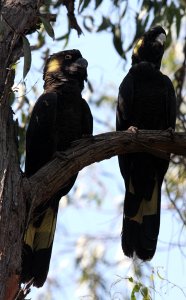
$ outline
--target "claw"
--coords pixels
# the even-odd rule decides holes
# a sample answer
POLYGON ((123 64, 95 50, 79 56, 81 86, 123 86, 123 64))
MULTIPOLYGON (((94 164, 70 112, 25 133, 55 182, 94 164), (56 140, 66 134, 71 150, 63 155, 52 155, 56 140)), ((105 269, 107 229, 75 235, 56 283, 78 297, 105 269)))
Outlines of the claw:
POLYGON ((166 130, 172 134, 176 133, 175 132, 175 130, 171 127, 170 127, 166 130))
POLYGON ((129 132, 133 133, 137 133, 138 132, 138 128, 134 126, 130 126, 127 130, 129 132))
POLYGON ((61 160, 67 160, 67 154, 66 156, 65 152, 56 151, 53 156, 53 158, 59 158, 61 160))
POLYGON ((175 130, 171 127, 170 126, 167 130, 168 134, 169 132, 171 137, 173 140, 174 136, 175 130))

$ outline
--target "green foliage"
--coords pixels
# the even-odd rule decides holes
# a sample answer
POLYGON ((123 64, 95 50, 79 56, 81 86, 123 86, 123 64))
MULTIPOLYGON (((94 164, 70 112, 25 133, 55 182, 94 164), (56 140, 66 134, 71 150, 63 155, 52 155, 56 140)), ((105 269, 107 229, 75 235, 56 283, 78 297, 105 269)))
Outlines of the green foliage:
POLYGON ((179 286, 173 283, 163 276, 162 275, 160 272, 160 268, 157 268, 157 270, 152 269, 151 273, 148 279, 149 281, 149 285, 144 285, 141 281, 140 279, 135 279, 134 277, 130 277, 126 278, 132 287, 131 295, 130 296, 130 300, 138 300, 136 299, 145 300, 153 300, 153 292, 155 293, 156 291, 154 287, 155 285, 155 280, 157 285, 158 282, 162 288, 167 285, 167 287, 174 288, 178 289, 184 297, 186 296, 184 290, 179 286))
POLYGON ((129 280, 131 282, 135 285, 134 286, 131 293, 131 300, 136 300, 137 298, 136 299, 136 294, 138 294, 142 296, 141 300, 152 300, 152 298, 150 294, 150 290, 140 282, 138 282, 134 281, 132 277, 130 277, 129 280))
MULTIPOLYGON (((126 59, 126 55, 128 51, 132 48, 136 40, 151 26, 155 25, 160 24, 165 27, 168 33, 168 37, 167 48, 169 47, 172 41, 171 30, 172 25, 175 24, 177 37, 178 37, 180 33, 181 23, 184 16, 186 12, 186 6, 183 4, 178 2, 165 0, 163 1, 156 0, 156 1, 143 0, 139 5, 138 13, 136 12, 134 21, 135 23, 135 33, 130 44, 126 47, 124 38, 127 26, 125 19, 131 14, 131 0, 125 1, 124 6, 122 1, 114 1, 112 0, 108 1, 102 1, 96 1, 95 9, 98 9, 101 4, 106 6, 106 2, 110 7, 111 14, 108 19, 108 17, 104 15, 104 9, 101 17, 101 21, 99 23, 95 22, 96 18, 93 11, 91 16, 89 12, 89 18, 91 18, 91 22, 92 24, 91 28, 85 27, 88 31, 95 31, 99 32, 107 30, 108 32, 112 33, 113 40, 113 44, 117 52, 122 58, 126 59), (117 18, 113 17, 117 14, 117 18)), ((87 18, 86 11, 95 2, 89 0, 80 1, 80 13, 85 13, 81 16, 85 19, 87 18)))

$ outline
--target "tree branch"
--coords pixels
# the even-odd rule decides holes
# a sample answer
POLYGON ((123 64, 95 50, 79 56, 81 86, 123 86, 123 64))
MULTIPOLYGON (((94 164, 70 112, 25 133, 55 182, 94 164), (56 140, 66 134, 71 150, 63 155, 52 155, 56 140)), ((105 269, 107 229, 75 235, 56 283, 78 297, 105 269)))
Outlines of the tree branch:
POLYGON ((162 131, 154 131, 140 130, 137 134, 126 132, 128 131, 118 132, 110 132, 79 140, 73 143, 71 148, 64 152, 56 153, 54 159, 42 168, 35 174, 24 182, 25 189, 30 196, 32 207, 31 212, 39 205, 48 200, 63 186, 67 183, 71 176, 75 174, 87 166, 96 162, 111 158, 113 156, 124 153, 147 152, 165 159, 169 157, 168 153, 174 153, 174 154, 186 156, 186 133, 174 133, 170 130, 162 131))

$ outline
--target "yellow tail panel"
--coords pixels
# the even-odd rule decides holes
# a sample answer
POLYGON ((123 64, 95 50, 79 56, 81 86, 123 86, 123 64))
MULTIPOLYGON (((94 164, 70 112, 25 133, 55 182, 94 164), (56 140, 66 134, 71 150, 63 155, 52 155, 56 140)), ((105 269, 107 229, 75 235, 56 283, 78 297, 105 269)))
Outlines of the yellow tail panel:
POLYGON ((29 226, 25 234, 24 241, 25 243, 31 247, 31 249, 37 251, 37 250, 49 248, 53 241, 54 234, 56 226, 56 222, 57 218, 56 214, 52 208, 48 208, 45 213, 42 221, 40 227, 34 227, 33 223, 29 225, 29 226))

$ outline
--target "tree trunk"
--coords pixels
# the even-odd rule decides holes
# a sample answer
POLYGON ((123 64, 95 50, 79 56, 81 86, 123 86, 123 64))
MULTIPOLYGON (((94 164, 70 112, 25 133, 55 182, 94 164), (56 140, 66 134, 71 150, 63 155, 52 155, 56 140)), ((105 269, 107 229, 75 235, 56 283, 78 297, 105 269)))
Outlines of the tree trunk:
POLYGON ((24 226, 23 226, 25 215, 25 205, 22 192, 22 178, 19 167, 18 161, 16 135, 15 132, 16 126, 12 119, 12 113, 9 107, 1 107, 0 112, 0 126, 1 130, 0 153, 0 203, 0 299, 4 299, 4 295, 7 279, 12 274, 20 271, 22 238, 24 226))
POLYGON ((17 129, 16 123, 13 119, 13 113, 9 105, 9 101, 11 90, 14 80, 14 72, 10 66, 17 61, 22 51, 22 40, 21 36, 25 34, 31 28, 35 25, 36 16, 38 9, 36 3, 40 1, 22 0, 1 0, 1 7, 0 32, 0 118, 0 299, 4 299, 7 280, 11 275, 20 272, 22 239, 24 229, 25 211, 25 201, 23 196, 22 183, 22 177, 19 165, 18 152, 17 129))

